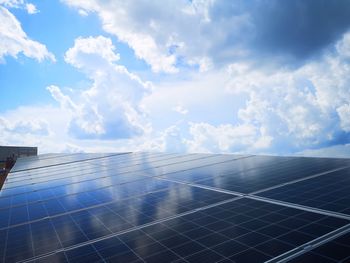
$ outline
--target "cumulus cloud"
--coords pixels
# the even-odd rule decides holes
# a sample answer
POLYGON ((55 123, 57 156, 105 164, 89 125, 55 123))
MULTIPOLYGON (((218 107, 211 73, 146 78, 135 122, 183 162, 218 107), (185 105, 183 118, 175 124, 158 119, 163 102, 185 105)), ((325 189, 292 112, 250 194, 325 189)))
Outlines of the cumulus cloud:
MULTIPOLYGON (((23 137, 32 142, 49 145, 46 149, 57 147, 58 151, 112 151, 147 150, 181 152, 226 152, 283 154, 306 153, 320 154, 320 149, 328 149, 330 154, 344 144, 342 154, 349 148, 350 136, 350 73, 350 33, 346 33, 350 26, 349 3, 345 1, 325 1, 299 0, 282 3, 276 0, 230 1, 194 0, 164 1, 61 0, 76 9, 82 17, 95 12, 100 19, 104 30, 132 48, 136 57, 148 63, 154 72, 181 73, 176 75, 151 74, 157 82, 154 87, 131 72, 119 62, 120 57, 110 38, 101 36, 76 39, 73 46, 66 51, 64 58, 69 65, 83 73, 90 82, 85 89, 69 89, 53 85, 46 87, 60 107, 51 110, 51 115, 63 112, 62 120, 57 122, 35 111, 41 119, 27 121, 24 117, 9 123, 9 118, 1 119, 0 138, 10 138, 9 141, 20 141, 23 137), (65 141, 65 145, 58 145, 59 141, 65 141)), ((22 48, 30 39, 25 35, 18 22, 6 8, 26 5, 24 1, 0 0, 8 20, 17 21, 14 32, 22 30, 22 44, 14 50, 6 48, 3 55, 17 56, 21 51, 27 56, 42 60, 49 55, 38 56, 22 48)), ((150 76, 148 71, 142 73, 144 79, 150 76)), ((8 31, 0 30, 3 35, 8 31)))
POLYGON ((104 67, 104 66, 119 60, 119 55, 114 52, 115 48, 113 45, 111 40, 102 36, 98 36, 97 38, 90 37, 85 39, 81 38, 76 39, 73 47, 68 50, 65 55, 65 61, 79 69, 88 70, 94 71, 96 69, 104 67))
POLYGON ((134 50, 137 57, 145 60, 155 72, 163 71, 171 73, 177 72, 183 64, 197 67, 201 72, 216 67, 229 64, 234 60, 240 60, 259 61, 265 64, 284 64, 294 62, 298 65, 302 62, 318 54, 337 40, 350 28, 350 3, 346 1, 324 1, 302 0, 283 2, 275 0, 237 1, 229 1, 225 0, 213 1, 209 0, 205 1, 198 0, 192 1, 135 1, 137 2, 90 0, 83 1, 63 0, 69 5, 85 12, 96 12, 100 18, 105 31, 118 37, 118 40, 125 42, 134 50))
POLYGON ((19 8, 24 5, 24 0, 0 0, 0 4, 10 8, 19 8))
POLYGON ((14 133, 21 134, 28 134, 44 136, 48 135, 49 133, 48 123, 44 120, 19 120, 15 122, 10 122, 9 120, 0 117, 0 129, 4 132, 14 133))
MULTIPOLYGON (((148 29, 153 27, 156 31, 158 25, 156 20, 151 21, 150 19, 141 15, 148 13, 142 8, 158 8, 152 13, 157 13, 157 10, 160 11, 161 5, 154 4, 141 1, 137 3, 127 2, 116 2, 110 1, 106 2, 84 1, 66 1, 69 5, 74 6, 83 11, 88 12, 94 11, 98 13, 103 23, 103 27, 107 32, 116 35, 120 41, 127 42, 129 46, 134 49, 135 55, 150 64, 155 72, 163 71, 168 72, 176 72, 177 70, 174 65, 176 62, 176 57, 168 50, 173 43, 172 42, 166 43, 169 39, 164 39, 163 43, 165 47, 154 37, 148 33, 148 29), (141 19, 138 21, 133 20, 137 16, 141 19)), ((166 13, 171 13, 170 8, 166 13)), ((166 7, 162 10, 165 11, 166 7)))
POLYGON ((191 130, 192 138, 189 142, 192 148, 210 151, 239 151, 243 149, 258 152, 262 150, 273 153, 291 153, 308 149, 317 149, 333 145, 349 143, 350 137, 350 91, 349 62, 346 49, 342 48, 348 40, 349 32, 341 40, 335 43, 336 51, 325 55, 318 61, 310 62, 295 70, 282 69, 274 72, 267 72, 259 69, 253 68, 246 64, 238 63, 230 65, 228 71, 231 77, 226 87, 228 91, 234 94, 244 93, 248 95, 246 106, 239 109, 237 115, 239 120, 238 124, 231 124, 214 126, 206 123, 191 123, 191 130))
MULTIPOLYGON (((350 104, 346 104, 339 106, 337 109, 338 114, 340 119, 340 125, 342 129, 346 132, 350 132, 350 104)), ((349 101, 350 103, 350 100, 349 101)))
POLYGON ((188 113, 188 109, 184 108, 184 106, 180 104, 178 104, 172 108, 174 111, 180 114, 185 115, 188 113))
POLYGON ((85 10, 81 9, 78 10, 79 15, 83 16, 84 17, 88 16, 88 14, 85 10))
MULTIPOLYGON (((152 2, 146 1, 131 2, 119 1, 73 1, 67 0, 66 3, 81 10, 82 9, 88 12, 96 12, 99 16, 102 22, 104 30, 109 33, 117 36, 119 40, 125 42, 134 50, 137 57, 146 61, 152 68, 156 72, 162 71, 175 74, 178 70, 177 63, 185 63, 192 66, 198 66, 203 72, 211 67, 211 58, 205 55, 212 47, 211 39, 220 39, 220 33, 216 34, 217 30, 220 26, 215 29, 210 26, 207 9, 211 3, 200 3, 194 0, 192 5, 189 1, 168 1, 160 3, 156 1, 152 2), (207 37, 211 35, 210 39, 207 37)), ((231 19, 235 24, 244 23, 244 18, 231 19)))
MULTIPOLYGON (((50 106, 23 106, 13 110, 2 112, 0 119, 0 145, 17 145, 34 146, 38 147, 40 153, 74 152, 90 151, 101 152, 102 148, 96 147, 96 143, 90 144, 84 144, 70 137, 67 133, 67 124, 71 117, 71 112, 62 108, 50 106)), ((108 151, 112 151, 110 147, 108 151)))
MULTIPOLYGON (((26 56, 41 61, 48 59, 52 61, 56 61, 54 55, 47 50, 46 46, 40 43, 30 39, 22 29, 20 22, 16 18, 8 9, 0 5, 0 62, 5 62, 5 56, 11 56, 17 58, 18 54, 22 53, 26 56)), ((19 1, 11 1, 3 3, 9 6, 15 5, 19 1)))
POLYGON ((161 146, 159 147, 162 151, 167 152, 183 153, 188 151, 188 147, 180 129, 180 128, 175 125, 172 125, 164 130, 162 133, 160 138, 161 142, 161 146))
POLYGON ((0 122, 0 145, 18 145, 39 146, 44 152, 47 151, 55 152, 55 147, 59 152, 61 146, 56 142, 60 141, 64 145, 62 138, 57 136, 57 132, 60 132, 59 127, 63 127, 61 120, 62 116, 58 111, 50 107, 19 107, 19 108, 1 113, 0 122), (51 116, 57 116, 54 118, 51 116), (54 124, 55 121, 57 125, 54 124))
POLYGON ((60 88, 54 85, 51 85, 46 88, 51 94, 54 99, 59 102, 62 109, 67 109, 73 112, 77 110, 77 105, 73 102, 69 96, 65 95, 61 92, 60 88))
POLYGON ((39 11, 34 4, 28 2, 24 0, 0 0, 0 5, 2 5, 8 8, 15 8, 26 9, 29 15, 30 14, 34 14, 39 12, 39 11))
POLYGON ((30 14, 34 14, 39 12, 39 11, 34 4, 30 3, 27 3, 26 5, 26 9, 29 15, 30 14))
POLYGON ((346 34, 344 34, 342 38, 336 45, 336 49, 338 53, 342 55, 343 58, 348 59, 350 58, 350 34, 348 33, 346 34))
POLYGON ((239 152, 248 148, 254 145, 257 136, 257 132, 255 127, 251 125, 243 125, 235 126, 228 124, 223 124, 218 126, 214 126, 207 123, 190 123, 190 132, 194 139, 186 141, 188 142, 190 152, 239 152))
POLYGON ((72 112, 72 117, 69 127, 69 131, 74 137, 82 139, 101 139, 105 140, 118 139, 123 139, 141 135, 149 130, 150 126, 145 117, 145 114, 140 106, 140 101, 151 89, 151 84, 147 82, 143 82, 139 77, 129 72, 125 67, 115 64, 119 58, 119 54, 115 53, 115 48, 110 39, 102 36, 97 37, 79 38, 75 40, 74 46, 67 51, 65 55, 65 61, 85 73, 92 83, 91 87, 77 94, 71 96, 64 94, 60 88, 54 85, 47 87, 53 98, 59 102, 62 108, 72 112))
POLYGON ((341 158, 350 158, 350 144, 347 144, 343 145, 335 145, 318 149, 309 149, 299 152, 296 153, 296 155, 305 156, 324 157, 341 158))

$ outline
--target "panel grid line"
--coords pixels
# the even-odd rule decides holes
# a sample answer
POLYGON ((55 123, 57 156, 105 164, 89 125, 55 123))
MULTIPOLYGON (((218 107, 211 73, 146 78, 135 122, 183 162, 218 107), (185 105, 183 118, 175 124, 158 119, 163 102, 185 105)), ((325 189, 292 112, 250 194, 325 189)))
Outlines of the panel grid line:
MULTIPOLYGON (((41 172, 45 172, 43 174, 45 175, 41 176, 37 176, 42 174, 37 172, 33 174, 34 173, 29 172, 29 174, 21 176, 15 175, 15 177, 8 177, 7 180, 7 184, 10 184, 23 181, 22 177, 27 178, 28 176, 35 176, 35 179, 42 178, 47 178, 47 168, 43 168, 44 170, 39 171, 41 172), (22 179, 16 181, 10 180, 12 179, 22 179)), ((52 170, 57 172, 59 171, 61 172, 57 174, 62 174, 64 170, 72 171, 72 166, 68 166, 70 167, 66 167, 66 169, 52 170)), ((92 160, 88 160, 87 162, 83 163, 83 165, 87 165, 91 166, 87 168, 90 168, 92 166, 96 167, 96 166, 93 162, 89 162, 92 160)), ((73 166, 73 168, 81 168, 82 164, 78 162, 77 163, 73 163, 68 165, 76 165, 78 166, 73 166)), ((134 156, 136 157, 133 157, 132 161, 141 161, 139 160, 146 158, 143 156, 139 157, 141 158, 136 158, 139 156, 134 156)), ((137 163, 131 165, 123 166, 123 168, 138 165, 143 163, 137 163)), ((160 156, 156 155, 151 156, 147 158, 157 158, 160 156)), ((110 170, 113 168, 109 168, 105 170, 110 170)), ((118 161, 122 161, 123 160, 117 159, 118 161)), ((170 158, 166 158, 165 160, 169 159, 170 158)), ((104 166, 103 168, 108 168, 104 166)), ((118 164, 120 163, 122 162, 118 162, 118 164)), ((80 171, 80 169, 77 170, 80 171)), ((29 180, 33 178, 28 179, 29 180)), ((124 154, 123 157, 125 156, 124 154)), ((56 175, 55 173, 54 176, 56 175)))
POLYGON ((152 177, 161 180, 178 183, 191 186, 223 193, 230 194, 238 196, 266 202, 294 208, 302 210, 336 217, 344 219, 350 220, 350 215, 348 215, 331 211, 316 208, 308 206, 305 206, 287 202, 277 200, 258 196, 256 196, 252 194, 246 194, 228 190, 222 189, 219 188, 206 186, 194 183, 190 183, 177 180, 170 179, 159 177, 152 177))
POLYGON ((83 162, 91 160, 107 158, 113 156, 123 155, 125 154, 129 154, 132 152, 128 152, 124 153, 112 154, 108 156, 96 157, 82 160, 74 161, 63 163, 49 165, 45 166, 29 168, 21 170, 16 170, 11 172, 11 173, 15 173, 24 171, 33 170, 49 167, 64 165, 72 163, 83 162))
POLYGON ((108 235, 85 242, 80 243, 76 245, 75 245, 48 253, 40 256, 20 261, 19 262, 23 263, 46 257, 57 253, 66 251, 81 247, 87 245, 93 244, 93 243, 107 239, 127 233, 137 230, 160 223, 186 215, 195 213, 195 212, 207 209, 224 204, 240 199, 242 197, 235 197, 237 198, 233 198, 229 199, 209 205, 194 209, 193 210, 182 213, 172 216, 157 220, 150 223, 145 224, 138 226, 122 231, 108 235))
POLYGON ((344 166, 334 169, 319 173, 305 177, 280 184, 271 187, 265 188, 251 193, 249 194, 254 195, 264 192, 274 189, 300 182, 318 177, 324 175, 338 171, 344 170, 345 169, 350 168, 350 164, 349 166, 344 166))
POLYGON ((244 197, 251 199, 281 205, 287 207, 295 208, 298 209, 310 212, 331 216, 348 220, 350 220, 350 215, 348 215, 327 210, 320 209, 308 206, 300 205, 292 203, 282 201, 263 197, 251 195, 247 195, 244 197))
MULTIPOLYGON (((146 169, 142 169, 140 170, 132 171, 128 171, 116 174, 115 176, 119 176, 120 175, 132 173, 139 172, 144 172, 145 170, 146 169)), ((64 184, 61 186, 66 186, 74 184, 81 184, 79 183, 84 182, 98 180, 101 178, 93 179, 84 180, 79 182, 70 183, 68 184, 64 184)), ((176 164, 178 163, 172 163, 170 164, 166 164, 168 165, 153 167, 147 169, 153 169, 163 167, 167 167, 167 166, 176 164)), ((19 195, 27 193, 34 192, 35 190, 34 191, 30 191, 16 194, 17 195, 19 195)), ((231 159, 223 162, 214 163, 217 164, 227 162, 234 160, 236 159, 231 159)), ((46 188, 40 189, 40 191, 54 188, 56 187, 50 187, 46 188)), ((196 159, 192 159, 187 162, 192 161, 204 159, 205 158, 200 158, 196 159)), ((2 198, 10 196, 14 196, 12 195, 6 195, 1 197, 2 198)), ((184 161, 180 162, 179 163, 184 163, 184 161)), ((91 174, 93 174, 92 172, 91 174)))
POLYGON ((91 206, 85 208, 77 209, 70 211, 62 213, 56 214, 57 215, 48 216, 35 220, 27 221, 27 222, 9 226, 8 227, 0 228, 0 231, 28 224, 45 220, 47 220, 65 215, 66 215, 83 211, 88 210, 93 208, 102 207, 106 205, 111 204, 122 201, 125 201, 130 199, 144 196, 148 194, 160 192, 168 190, 166 189, 160 189, 160 190, 149 192, 122 199, 116 201, 116 200, 111 201, 95 205, 91 206))
MULTIPOLYGON (((40 202, 45 202, 51 200, 57 199, 58 198, 71 196, 78 195, 80 194, 93 192, 102 189, 114 186, 119 186, 123 184, 124 183, 118 183, 116 184, 108 185, 103 187, 85 191, 81 192, 64 195, 55 196, 51 198, 42 199, 35 201, 29 202, 23 203, 25 204, 12 205, 11 207, 13 208, 22 206, 26 206, 40 202)), ((144 178, 139 178, 141 179, 136 179, 132 181, 126 182, 125 183, 138 182, 136 181, 144 180, 144 178)), ((216 164, 212 164, 210 165, 215 165, 219 163, 214 163, 216 164)), ((24 193, 20 194, 17 195, 19 195, 26 194, 24 193)), ((7 209, 6 207, 0 209, 7 209)), ((208 189, 210 189, 209 186, 208 189)), ((237 195, 239 195, 238 192, 237 195)), ((235 158, 234 160, 236 160, 235 158)), ((195 169, 194 167, 193 169, 195 169)), ((116 176, 118 176, 117 174, 116 176)), ((80 181, 79 183, 81 183, 80 181)), ((230 193, 232 193, 231 191, 230 193)))
MULTIPOLYGON (((167 254, 186 262, 202 257, 208 253, 213 261, 231 260, 244 257, 247 253, 259 254, 270 263, 279 262, 286 262, 310 251, 350 232, 350 209, 346 210, 341 201, 347 202, 347 180, 335 182, 331 191, 324 192, 322 183, 327 185, 328 178, 342 178, 350 169, 349 161, 342 159, 314 159, 290 157, 202 155, 191 154, 185 155, 159 154, 140 156, 127 152, 96 157, 92 154, 72 156, 61 160, 66 162, 55 164, 51 159, 46 162, 47 166, 31 167, 30 160, 18 168, 28 166, 30 168, 14 171, 14 181, 9 182, 0 200, 5 206, 0 208, 1 215, 0 226, 8 225, 0 229, 4 234, 0 240, 5 246, 3 261, 14 259, 19 262, 30 262, 51 257, 63 257, 69 262, 86 253, 105 262, 113 260, 114 254, 105 250, 102 254, 103 246, 110 243, 109 239, 116 238, 133 254, 135 259, 145 262, 167 254), (159 251, 150 248, 150 254, 140 254, 141 250, 122 239, 137 235, 138 231, 164 248, 159 251), (22 231, 30 239, 28 248, 24 247, 24 251, 9 257, 8 244, 19 244, 15 237, 22 231), (53 229, 59 243, 40 248, 43 241, 39 229, 48 226, 47 233, 51 233, 53 229), (300 198, 291 189, 290 191, 292 201, 283 198, 283 190, 292 188, 303 183, 314 186, 301 194, 300 198), (89 179, 90 175, 97 174, 98 170, 82 174, 76 163, 85 163, 84 172, 98 167, 100 172, 106 170, 106 176, 89 179), (180 237, 186 237, 189 241, 185 242, 198 247, 192 251, 178 251, 182 245, 180 237), (161 228, 162 225, 171 230, 168 235, 158 236, 147 231, 161 228), (288 251, 278 254, 268 249, 271 244, 277 244, 289 248, 288 251), (56 167, 64 167, 64 173, 57 169, 48 169, 49 179, 42 175, 46 172, 34 173, 41 168, 56 167), (232 256, 224 249, 235 242, 241 246, 232 256), (226 232, 233 234, 233 226, 237 226, 240 236, 223 238, 226 232), (178 223, 183 224, 182 230, 191 227, 198 232, 179 231, 176 227, 178 223), (75 175, 81 176, 82 181, 74 182, 69 178, 75 175), (300 235, 302 242, 286 239, 300 235), (206 239, 216 237, 217 243, 213 245, 206 239), (18 179, 30 176, 25 185, 18 179), (105 159, 100 165, 92 160, 105 159), (128 165, 138 158, 139 164, 128 165), (59 179, 60 174, 69 173, 69 175, 59 179), (226 173, 232 164, 232 169, 233 173, 226 173), (120 155, 132 158, 113 158, 120 155), (68 161, 68 160, 86 157, 82 160, 68 161), (287 172, 294 165, 296 170, 287 172), (276 235, 269 235, 273 228, 276 235), (306 198, 306 202, 299 202, 301 198, 306 198), (202 172, 204 179, 198 180, 202 172), (20 172, 29 171, 26 175, 20 172), (63 226, 68 227, 65 232, 63 226)), ((45 160, 37 164, 45 164, 45 160)))
MULTIPOLYGON (((67 178, 71 178, 71 176, 66 176, 68 177, 62 177, 55 179, 45 181, 37 183, 35 183, 33 184, 37 184, 44 183, 67 178)), ((177 158, 178 157, 171 157, 173 158, 169 158, 152 161, 155 162, 159 162, 177 158)), ((76 177, 85 176, 91 174, 95 174, 96 172, 97 171, 93 171, 91 172, 82 174, 76 177)), ((128 166, 121 167, 121 168, 125 168, 137 166, 143 163, 138 163, 136 164, 135 164, 128 166)), ((108 169, 100 169, 103 171, 110 171, 115 169, 115 167, 112 167, 108 169)), ((115 175, 117 175, 129 173, 136 172, 134 171, 128 171, 121 173, 115 175)), ((10 189, 16 188, 19 187, 23 187, 21 186, 16 186, 14 187, 4 188, 5 190, 10 189)), ((95 179, 83 180, 86 181, 102 179, 100 178, 93 178, 95 179)), ((195 160, 197 159, 193 159, 191 161, 195 160)), ((28 183, 29 185, 33 183, 28 183)), ((69 184, 64 184, 67 185, 71 185, 69 184)), ((24 193, 20 193, 18 194, 22 194, 24 193)), ((2 196, 5 197, 7 196, 2 196)), ((30 180, 29 178, 28 180, 30 180)), ((71 184, 73 184, 72 182, 71 184)))
POLYGON ((350 232, 350 224, 348 224, 322 236, 317 238, 298 247, 272 259, 266 262, 267 263, 284 263, 305 253, 330 241, 335 239, 350 232))

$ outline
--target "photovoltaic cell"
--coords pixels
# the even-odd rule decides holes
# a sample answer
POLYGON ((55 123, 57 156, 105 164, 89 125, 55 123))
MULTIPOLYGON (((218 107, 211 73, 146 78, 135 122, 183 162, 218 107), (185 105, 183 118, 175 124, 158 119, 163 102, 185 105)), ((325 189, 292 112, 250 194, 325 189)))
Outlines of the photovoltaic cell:
POLYGON ((314 207, 322 209, 346 214, 350 216, 350 168, 349 168, 306 180, 301 182, 298 182, 261 193, 258 195, 265 197, 297 204, 314 207))
MULTIPOLYGON (((75 261, 75 255, 90 254, 97 259, 103 259, 107 262, 169 262, 173 261, 184 262, 217 262, 226 260, 228 262, 263 262, 270 259, 313 239, 320 234, 310 230, 312 228, 322 228, 329 217, 282 206, 246 199, 240 199, 231 202, 169 220, 99 241, 74 249, 63 251, 57 256, 62 258, 66 257, 68 261, 75 261), (288 225, 288 220, 300 220, 304 222, 303 226, 296 227, 288 225)), ((348 224, 347 220, 337 219, 338 226, 348 224)), ((335 227, 328 227, 328 231, 332 231, 335 227)))
POLYGON ((43 177, 50 177, 52 173, 62 173, 66 171, 70 171, 76 167, 86 167, 84 166, 92 167, 97 167, 101 169, 106 168, 102 165, 99 164, 102 163, 106 160, 121 165, 121 167, 126 166, 126 167, 131 166, 150 163, 150 162, 164 159, 168 159, 176 157, 176 155, 170 154, 163 154, 141 153, 136 154, 125 154, 117 155, 95 158, 86 159, 82 161, 71 162, 69 163, 64 163, 61 165, 40 167, 37 169, 32 169, 14 172, 11 169, 11 176, 9 179, 9 183, 12 180, 19 180, 28 179, 28 177, 32 177, 36 179, 43 177), (39 168, 46 168, 44 170, 39 168))
POLYGON ((322 245, 303 254, 288 261, 288 262, 292 263, 325 262, 333 263, 338 262, 350 262, 350 233, 348 233, 322 245))
MULTIPOLYGON (((84 204, 75 199, 69 200, 57 199, 53 199, 42 207, 29 213, 32 207, 20 207, 20 211, 12 212, 9 217, 9 225, 0 231, 0 236, 6 236, 7 241, 4 258, 4 262, 11 262, 14 257, 17 260, 26 258, 26 255, 31 255, 38 256, 52 251, 52 245, 57 249, 96 239, 134 227, 145 224, 181 213, 222 201, 232 198, 234 196, 216 192, 214 193, 208 190, 183 185, 171 184, 167 189, 129 198, 119 198, 112 199, 118 201, 106 202, 93 206, 84 204), (16 246, 19 254, 15 254, 16 246), (41 237, 50 239, 49 242, 41 237), (34 214, 33 218, 29 217, 34 214), (45 214, 40 214, 44 211, 45 214)), ((83 199, 84 203, 88 201, 83 199)), ((118 194, 116 190, 114 194, 118 194)), ((100 197, 100 193, 96 196, 100 197)))
POLYGON ((124 153, 112 154, 83 154, 79 153, 79 154, 66 155, 62 155, 58 156, 55 158, 47 158, 43 159, 32 157, 28 157, 33 159, 29 160, 31 161, 27 161, 24 157, 22 162, 17 162, 11 170, 13 172, 15 172, 23 170, 34 169, 49 166, 72 163, 72 162, 76 162, 88 160, 101 158, 116 155, 120 155, 124 153))
MULTIPOLYGON (((116 167, 97 167, 88 161, 84 162, 78 162, 57 167, 49 167, 33 170, 29 170, 26 175, 22 175, 22 172, 15 173, 11 173, 6 181, 6 183, 0 196, 6 195, 7 189, 11 189, 16 187, 20 187, 24 188, 29 185, 48 182, 50 185, 50 182, 55 180, 74 179, 75 182, 79 182, 79 178, 85 181, 89 178, 99 180, 103 177, 117 175, 121 178, 122 169, 134 167, 143 163, 139 158, 146 159, 148 164, 154 164, 160 160, 160 159, 153 156, 135 156, 137 157, 125 159, 120 157, 114 162, 117 163, 122 163, 116 167)), ((42 189, 43 187, 39 185, 38 187, 42 189)), ((132 176, 129 176, 132 181, 132 176)), ((128 173, 122 172, 126 175, 128 173)), ((121 156, 125 158, 125 155, 121 156)))
MULTIPOLYGON (((118 175, 118 177, 127 174, 134 174, 138 171, 144 171, 145 169, 143 166, 139 167, 139 163, 136 165, 129 161, 127 166, 121 167, 113 167, 109 169, 102 169, 98 167, 94 166, 90 166, 82 170, 76 170, 71 168, 67 171, 61 171, 60 174, 56 175, 52 178, 52 171, 50 168, 44 168, 40 169, 40 173, 45 175, 50 174, 50 175, 45 177, 41 176, 33 175, 33 177, 28 177, 27 179, 17 182, 17 184, 10 183, 5 185, 1 194, 1 197, 11 195, 34 191, 34 190, 47 188, 45 186, 52 187, 57 187, 61 185, 67 185, 73 183, 78 183, 81 181, 95 180, 100 181, 102 177, 110 177, 113 175, 118 175), (108 174, 103 174, 103 172, 112 172, 108 174)), ((151 169, 152 165, 160 166, 158 160, 147 160, 147 168, 151 169)), ((130 181, 133 181, 132 176, 129 175, 130 181)), ((10 174, 9 178, 13 176, 10 174)))
MULTIPOLYGON (((0 218, 2 218, 1 222, 0 229, 6 227, 19 224, 38 219, 70 212, 80 209, 84 209, 95 206, 103 205, 103 204, 117 201, 136 196, 140 196, 145 194, 163 190, 169 192, 181 192, 183 195, 188 194, 188 190, 190 187, 169 182, 148 178, 144 178, 144 179, 119 185, 115 185, 111 187, 100 188, 94 191, 90 191, 74 194, 59 196, 55 198, 38 199, 40 202, 33 202, 25 204, 18 204, 14 206, 0 209, 0 218)), ((216 193, 224 196, 233 197, 230 195, 216 193)), ((198 188, 191 188, 194 189, 191 193, 195 193, 198 188)), ((202 189, 198 189, 203 192, 210 191, 202 189)))
MULTIPOLYGON (((47 185, 52 187, 56 187, 60 185, 66 185, 76 181, 80 177, 85 181, 90 179, 101 180, 100 172, 101 171, 113 171, 115 175, 119 176, 132 173, 142 172, 159 169, 163 166, 170 166, 175 164, 178 169, 181 169, 183 163, 186 162, 190 165, 196 165, 195 161, 210 157, 215 160, 215 156, 188 155, 175 158, 175 157, 159 159, 147 159, 147 162, 143 163, 138 162, 134 164, 129 160, 126 165, 121 166, 112 166, 107 169, 100 169, 102 167, 90 166, 82 171, 80 166, 80 170, 73 170, 71 169, 67 172, 61 171, 61 176, 57 176, 52 177, 52 175, 44 177, 35 175, 35 176, 20 180, 20 182, 14 183, 9 182, 3 189, 2 196, 6 196, 10 191, 10 195, 21 193, 28 191, 32 191, 37 188, 42 189, 47 185)), ((39 170, 41 174, 48 174, 53 172, 48 168, 43 168, 39 170)), ((107 175, 111 176, 112 174, 107 175)))
POLYGON ((196 169, 182 173, 174 173, 163 176, 169 179, 175 179, 187 182, 194 182, 198 184, 244 193, 249 193, 273 186, 327 171, 344 166, 350 166, 350 161, 342 159, 329 159, 325 160, 316 158, 312 159, 304 158, 257 156, 242 158, 218 165, 214 165, 211 167, 206 167, 202 169, 196 169))
MULTIPOLYGON (((53 154, 19 159, 0 192, 0 262, 87 262, 142 262, 264 262, 304 247, 310 242, 331 236, 342 227, 347 227, 350 221, 346 216, 350 202, 349 194, 350 176, 349 160, 342 159, 206 154, 127 153, 111 154, 53 154), (291 202, 288 206, 279 201, 291 202), (313 208, 323 208, 323 213, 313 208), (332 212, 344 213, 343 217, 332 212), (297 204, 307 205, 306 209, 297 204)), ((348 260, 342 253, 342 248, 348 246, 343 235, 343 242, 330 241, 300 256, 300 259, 315 257, 325 260, 348 260), (336 251, 335 255, 329 256, 331 250, 336 251)))

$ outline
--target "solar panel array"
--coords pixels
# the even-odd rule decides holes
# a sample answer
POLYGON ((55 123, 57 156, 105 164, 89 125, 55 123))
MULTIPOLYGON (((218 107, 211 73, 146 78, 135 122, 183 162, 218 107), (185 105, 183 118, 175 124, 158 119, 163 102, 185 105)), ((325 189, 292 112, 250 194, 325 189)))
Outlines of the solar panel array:
POLYGON ((245 155, 137 153, 117 153, 113 154, 50 154, 19 159, 8 176, 0 195, 0 262, 350 262, 350 160, 345 159, 261 156, 245 155))

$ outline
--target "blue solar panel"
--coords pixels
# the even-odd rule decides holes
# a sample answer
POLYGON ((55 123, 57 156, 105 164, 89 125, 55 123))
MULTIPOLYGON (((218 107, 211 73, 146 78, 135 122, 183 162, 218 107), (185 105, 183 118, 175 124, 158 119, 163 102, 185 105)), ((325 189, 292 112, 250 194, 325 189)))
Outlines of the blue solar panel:
MULTIPOLYGON (((246 199, 239 199, 179 217, 116 235, 72 249, 63 250, 57 257, 65 258, 69 261, 75 261, 79 257, 83 258, 87 255, 91 255, 95 259, 111 262, 169 262, 174 261, 199 262, 216 262, 221 260, 243 262, 263 262, 294 248, 317 237, 318 233, 305 232, 305 226, 319 228, 325 226, 324 224, 329 217, 263 202, 246 199), (304 221, 304 227, 296 228, 283 223, 290 218, 290 214, 294 214, 294 219, 304 221), (280 215, 279 220, 264 220, 273 214, 280 215)), ((85 235, 89 236, 89 226, 81 222, 76 222, 83 226, 85 235)), ((346 225, 348 220, 338 219, 338 225, 346 225)), ((330 227, 328 232, 332 231, 335 227, 330 227)))
POLYGON ((33 169, 37 169, 43 167, 67 164, 77 162, 89 160, 93 160, 106 157, 118 155, 122 155, 124 153, 120 153, 116 154, 80 154, 64 155, 66 154, 55 156, 53 159, 52 157, 46 158, 34 157, 22 158, 21 162, 17 162, 14 166, 11 171, 15 172, 33 169))
POLYGON ((349 233, 342 236, 313 249, 309 249, 307 252, 293 258, 288 261, 292 263, 302 262, 306 263, 307 262, 327 262, 331 263, 340 262, 350 262, 350 235, 349 233))
POLYGON ((297 204, 318 208, 350 215, 350 168, 348 168, 313 178, 291 184, 267 191, 259 194, 261 196, 297 204))
POLYGON ((331 159, 287 157, 254 156, 246 158, 240 158, 227 162, 195 169, 183 172, 172 173, 163 175, 165 178, 178 180, 188 182, 194 182, 198 184, 244 193, 249 193, 273 186, 285 183, 317 174, 326 172, 331 170, 350 165, 350 161, 345 159, 331 159))
POLYGON ((126 153, 110 154, 53 154, 19 159, 0 192, 0 261, 8 262, 113 262, 263 262, 289 258, 293 260, 314 257, 331 260, 348 259, 339 253, 330 257, 327 253, 339 244, 339 249, 347 246, 345 233, 338 233, 341 229, 349 227, 350 187, 350 162, 346 159, 330 159, 239 155, 200 154, 126 153), (318 247, 313 250, 304 249, 311 243, 318 247), (342 236, 343 243, 335 241, 342 236))

